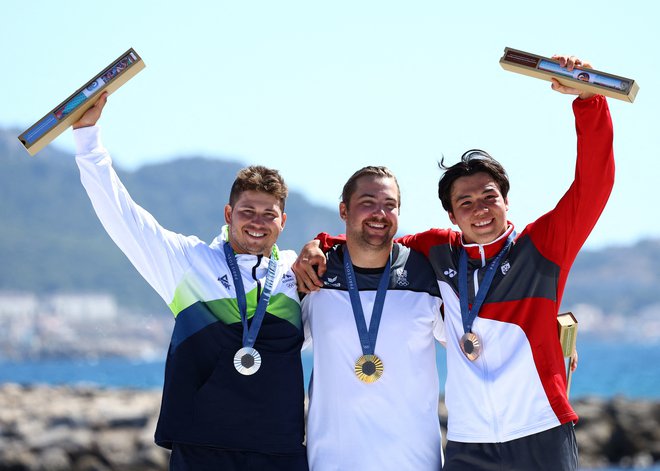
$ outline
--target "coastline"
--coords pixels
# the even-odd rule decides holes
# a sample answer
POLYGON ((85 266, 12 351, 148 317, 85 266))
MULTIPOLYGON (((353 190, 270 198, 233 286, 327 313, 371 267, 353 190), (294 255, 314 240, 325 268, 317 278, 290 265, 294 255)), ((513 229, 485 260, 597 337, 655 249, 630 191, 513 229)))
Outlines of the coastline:
MULTIPOLYGON (((104 388, 89 386, 66 386, 22 385, 7 383, 0 385, 0 470, 47 469, 51 470, 148 471, 162 471, 167 469, 169 452, 155 445, 153 437, 162 393, 157 389, 104 388)), ((571 401, 581 419, 576 426, 581 469, 626 467, 647 468, 660 465, 660 401, 639 399, 586 397, 571 401)), ((440 421, 445 437, 446 411, 441 400, 440 421)))

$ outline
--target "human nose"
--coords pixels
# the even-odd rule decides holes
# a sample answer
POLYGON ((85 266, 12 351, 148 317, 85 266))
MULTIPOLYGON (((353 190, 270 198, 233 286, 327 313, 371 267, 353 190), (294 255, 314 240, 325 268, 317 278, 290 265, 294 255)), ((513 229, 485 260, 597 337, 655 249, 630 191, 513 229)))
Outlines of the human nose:
POLYGON ((265 225, 267 220, 267 216, 265 214, 255 213, 251 219, 250 218, 250 222, 256 225, 265 225))
POLYGON ((372 212, 372 214, 382 217, 385 217, 387 211, 387 207, 384 205, 374 205, 372 212))
POLYGON ((480 214, 480 213, 484 213, 489 211, 489 207, 485 201, 478 201, 478 202, 475 206, 475 213, 480 214))

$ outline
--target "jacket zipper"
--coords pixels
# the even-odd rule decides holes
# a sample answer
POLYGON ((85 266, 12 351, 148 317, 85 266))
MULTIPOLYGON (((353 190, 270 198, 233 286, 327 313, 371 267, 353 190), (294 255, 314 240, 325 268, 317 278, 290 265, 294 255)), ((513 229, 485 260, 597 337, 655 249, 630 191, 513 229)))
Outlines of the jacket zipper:
POLYGON ((255 281, 256 281, 257 287, 257 304, 259 300, 261 295, 262 287, 261 281, 259 279, 256 272, 258 267, 261 265, 261 262, 263 255, 259 254, 261 255, 257 255, 257 260, 255 265, 253 266, 252 271, 252 276, 255 281))

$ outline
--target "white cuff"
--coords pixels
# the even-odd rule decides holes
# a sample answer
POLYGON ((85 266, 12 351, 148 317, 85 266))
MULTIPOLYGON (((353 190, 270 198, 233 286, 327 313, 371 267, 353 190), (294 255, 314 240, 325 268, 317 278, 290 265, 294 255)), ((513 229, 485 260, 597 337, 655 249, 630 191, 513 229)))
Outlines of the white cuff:
POLYGON ((76 155, 83 155, 95 153, 107 153, 107 151, 104 147, 101 141, 100 130, 100 126, 90 126, 76 129, 73 130, 73 134, 76 148, 76 155))

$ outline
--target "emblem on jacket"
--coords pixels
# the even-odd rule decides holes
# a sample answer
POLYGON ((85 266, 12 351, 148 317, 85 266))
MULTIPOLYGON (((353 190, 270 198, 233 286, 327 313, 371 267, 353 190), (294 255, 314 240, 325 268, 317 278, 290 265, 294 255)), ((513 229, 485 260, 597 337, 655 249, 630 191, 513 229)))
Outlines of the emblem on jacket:
POLYGON ((324 285, 327 286, 336 287, 340 287, 341 285, 338 281, 337 283, 338 276, 339 275, 332 277, 328 277, 327 280, 324 280, 324 285))
POLYGON ((282 277, 282 283, 288 288, 293 289, 291 288, 296 288, 296 280, 293 276, 288 273, 284 273, 282 277))
POLYGON ((502 274, 502 275, 506 275, 509 270, 511 267, 510 263, 508 260, 504 262, 500 267, 502 274))
POLYGON ((446 270, 442 273, 450 278, 453 278, 457 273, 456 271, 450 268, 446 270))
POLYGON ((229 290, 231 285, 230 285, 227 274, 226 274, 219 277, 217 279, 225 288, 229 290))
POLYGON ((396 282, 399 287, 400 286, 404 287, 409 285, 409 282, 407 278, 407 272, 408 271, 403 268, 399 268, 395 270, 396 282))

